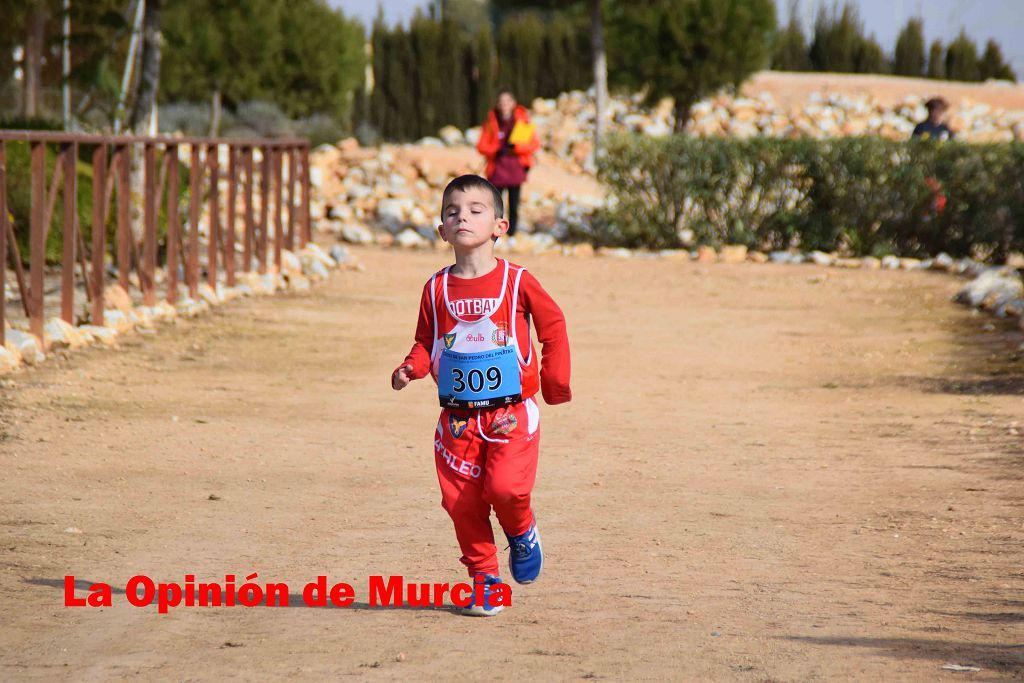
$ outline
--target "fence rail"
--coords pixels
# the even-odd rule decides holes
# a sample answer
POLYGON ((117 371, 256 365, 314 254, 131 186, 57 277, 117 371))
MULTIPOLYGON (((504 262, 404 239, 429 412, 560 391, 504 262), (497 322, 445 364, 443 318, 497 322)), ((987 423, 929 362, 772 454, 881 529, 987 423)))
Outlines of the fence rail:
MULTIPOLYGON (((77 266, 90 306, 90 319, 93 325, 103 325, 108 247, 121 286, 130 291, 131 273, 134 269, 145 306, 154 306, 158 298, 156 275, 158 256, 162 252, 166 276, 163 296, 173 305, 178 297, 178 271, 181 266, 190 297, 197 298, 201 275, 199 226, 204 198, 207 204, 206 283, 215 288, 222 268, 226 286, 237 284, 236 231, 240 190, 242 270, 249 271, 255 257, 258 272, 265 273, 271 261, 280 273, 283 249, 301 248, 311 239, 309 145, 305 139, 254 139, 82 134, 36 131, 0 130, 0 286, 7 281, 7 254, 11 260, 29 330, 44 343, 44 277, 46 244, 59 193, 63 197, 60 318, 74 325, 77 266), (8 144, 26 142, 29 148, 30 199, 27 279, 10 210, 8 144), (77 207, 77 164, 81 148, 91 148, 92 178, 91 245, 85 245, 77 207), (131 164, 139 155, 143 179, 141 230, 132 230, 131 164), (181 224, 179 159, 186 148, 189 154, 187 224, 181 224), (117 195, 115 244, 107 245, 107 225, 113 194, 117 195), (49 146, 58 150, 47 191, 46 153, 49 146), (161 245, 157 228, 161 206, 166 210, 167 229, 161 245), (221 150, 226 148, 227 170, 220 168, 221 150), (257 220, 254 192, 259 192, 257 220)), ((0 346, 5 342, 6 295, 0 297, 0 346)))

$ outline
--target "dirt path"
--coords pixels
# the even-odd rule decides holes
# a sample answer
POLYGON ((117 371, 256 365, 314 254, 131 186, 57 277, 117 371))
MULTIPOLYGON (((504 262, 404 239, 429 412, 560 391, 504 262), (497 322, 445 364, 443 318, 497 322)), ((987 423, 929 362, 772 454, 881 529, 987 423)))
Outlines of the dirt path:
POLYGON ((1006 357, 1021 338, 947 303, 958 281, 931 273, 840 271, 807 266, 700 265, 665 261, 571 260, 552 255, 522 259, 564 306, 574 350, 574 403, 542 408, 544 437, 536 500, 548 553, 542 581, 516 590, 514 607, 492 620, 468 619, 443 610, 366 609, 367 576, 398 574, 420 581, 461 581, 454 536, 439 501, 430 440, 437 415, 427 381, 393 393, 386 378, 410 345, 421 284, 444 256, 365 251, 366 273, 341 273, 311 294, 233 303, 200 320, 129 341, 125 352, 92 350, 22 375, 1 393, 0 679, 263 679, 283 676, 534 680, 539 678, 804 680, 821 679, 926 680, 1024 676, 1024 595, 1022 501, 1024 406, 1021 361, 993 365, 988 354, 1006 357), (179 582, 187 572, 206 580, 254 571, 265 581, 286 581, 295 595, 317 573, 354 584, 359 602, 354 609, 177 609, 166 615, 130 606, 120 593, 109 610, 63 608, 63 575, 120 587, 135 573, 179 582), (946 662, 981 666, 981 674, 944 672, 946 662))

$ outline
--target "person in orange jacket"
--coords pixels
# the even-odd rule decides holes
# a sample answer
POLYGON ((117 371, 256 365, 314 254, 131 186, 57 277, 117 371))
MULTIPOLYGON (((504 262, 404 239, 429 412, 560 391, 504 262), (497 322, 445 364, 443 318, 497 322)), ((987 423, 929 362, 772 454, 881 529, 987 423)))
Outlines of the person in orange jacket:
POLYGON ((533 154, 540 146, 535 127, 531 124, 526 108, 518 104, 512 92, 504 87, 498 94, 495 107, 490 111, 482 127, 477 149, 487 160, 485 175, 492 184, 508 196, 509 238, 513 237, 517 228, 521 186, 526 181, 528 172, 534 163, 533 154))

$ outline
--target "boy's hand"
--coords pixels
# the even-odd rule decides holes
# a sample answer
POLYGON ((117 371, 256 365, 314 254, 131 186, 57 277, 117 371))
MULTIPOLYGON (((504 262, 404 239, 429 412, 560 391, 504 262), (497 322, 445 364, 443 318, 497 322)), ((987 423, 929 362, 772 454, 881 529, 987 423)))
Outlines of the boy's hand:
POLYGON ((397 369, 393 374, 392 379, 392 386, 394 390, 401 390, 412 381, 411 373, 413 369, 412 365, 406 364, 397 369))

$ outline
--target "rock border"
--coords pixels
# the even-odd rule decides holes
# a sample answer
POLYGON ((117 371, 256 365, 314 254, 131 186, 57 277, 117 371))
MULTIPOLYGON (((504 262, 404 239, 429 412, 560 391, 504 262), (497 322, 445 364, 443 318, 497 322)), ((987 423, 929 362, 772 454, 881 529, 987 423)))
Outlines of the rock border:
POLYGON ((215 288, 204 282, 198 286, 196 299, 189 297, 187 287, 179 284, 179 297, 175 306, 164 300, 151 307, 134 305, 128 292, 119 284, 111 284, 104 290, 104 326, 86 323, 75 326, 58 317, 51 317, 44 323, 44 338, 40 339, 28 331, 26 323, 6 324, 4 345, 0 346, 0 375, 8 375, 28 367, 37 366, 60 351, 72 351, 91 346, 117 347, 119 337, 131 333, 153 334, 157 331, 156 322, 174 322, 179 318, 193 318, 208 312, 214 307, 241 297, 272 295, 282 291, 297 292, 309 291, 313 283, 326 280, 332 271, 344 266, 351 270, 362 270, 363 266, 351 256, 344 246, 336 243, 327 251, 312 241, 296 252, 282 250, 281 271, 276 273, 272 263, 266 273, 246 272, 238 274, 236 286, 227 287, 222 276, 215 288))

